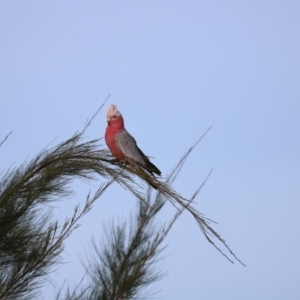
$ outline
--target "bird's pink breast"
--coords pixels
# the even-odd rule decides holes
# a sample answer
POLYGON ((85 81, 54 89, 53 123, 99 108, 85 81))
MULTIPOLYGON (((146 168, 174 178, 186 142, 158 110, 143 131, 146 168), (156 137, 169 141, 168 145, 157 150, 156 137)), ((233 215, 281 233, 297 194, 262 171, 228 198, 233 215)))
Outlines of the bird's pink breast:
POLYGON ((120 130, 112 127, 113 126, 107 126, 105 134, 105 140, 107 145, 111 152, 117 159, 121 160, 125 159, 125 157, 123 153, 119 148, 116 143, 115 139, 116 133, 117 135, 120 130))

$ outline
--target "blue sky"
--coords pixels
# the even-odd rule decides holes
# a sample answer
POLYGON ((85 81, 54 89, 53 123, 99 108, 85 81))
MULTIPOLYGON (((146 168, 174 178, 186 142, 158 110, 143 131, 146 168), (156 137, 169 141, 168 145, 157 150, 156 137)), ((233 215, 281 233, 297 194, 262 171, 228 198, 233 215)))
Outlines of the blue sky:
MULTIPOLYGON (((197 208, 218 223, 215 227, 247 267, 236 264, 232 265, 207 243, 191 216, 184 214, 173 229, 167 240, 166 258, 158 265, 168 272, 168 276, 152 287, 159 292, 154 299, 300 299, 299 197, 300 193, 300 34, 300 1, 41 1, 0 1, 0 140, 12 130, 12 135, 0 150, 1 170, 31 158, 52 141, 57 144, 82 128, 85 122, 111 93, 110 103, 117 104, 124 117, 126 127, 146 154, 155 157, 154 162, 166 176, 182 155, 211 124, 213 128, 191 156, 174 186, 176 190, 186 196, 191 195, 213 166, 214 171, 197 199, 197 208)), ((52 283, 43 289, 44 300, 52 299, 57 289, 66 278, 71 287, 80 281, 83 270, 79 257, 84 257, 90 245, 91 237, 101 238, 102 233, 101 224, 113 217, 126 218, 135 207, 136 199, 115 184, 112 189, 96 204, 92 212, 82 220, 82 225, 67 242, 63 258, 67 263, 52 274, 52 283)), ((65 214, 71 214, 74 204, 83 202, 91 186, 75 181, 73 185, 74 197, 56 204, 55 215, 64 220, 65 214)), ((106 125, 105 108, 96 118, 86 134, 87 138, 103 137, 106 125)), ((174 212, 172 205, 167 205, 160 216, 161 220, 168 220, 174 212)))

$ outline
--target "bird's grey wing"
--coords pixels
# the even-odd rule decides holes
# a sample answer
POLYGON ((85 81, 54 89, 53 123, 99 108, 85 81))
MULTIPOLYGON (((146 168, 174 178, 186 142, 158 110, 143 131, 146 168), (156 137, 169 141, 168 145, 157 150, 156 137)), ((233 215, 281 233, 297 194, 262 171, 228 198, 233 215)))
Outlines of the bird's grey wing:
POLYGON ((125 130, 120 131, 115 137, 115 140, 119 148, 123 153, 125 156, 134 160, 140 164, 141 166, 146 167, 146 162, 143 156, 143 155, 137 145, 135 139, 125 130))

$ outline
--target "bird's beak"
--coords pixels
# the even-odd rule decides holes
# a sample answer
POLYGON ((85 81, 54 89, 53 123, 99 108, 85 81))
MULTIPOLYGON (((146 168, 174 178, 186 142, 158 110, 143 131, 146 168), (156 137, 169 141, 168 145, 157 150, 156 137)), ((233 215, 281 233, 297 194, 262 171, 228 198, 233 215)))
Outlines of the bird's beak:
POLYGON ((110 119, 111 118, 107 117, 107 123, 110 124, 110 119))

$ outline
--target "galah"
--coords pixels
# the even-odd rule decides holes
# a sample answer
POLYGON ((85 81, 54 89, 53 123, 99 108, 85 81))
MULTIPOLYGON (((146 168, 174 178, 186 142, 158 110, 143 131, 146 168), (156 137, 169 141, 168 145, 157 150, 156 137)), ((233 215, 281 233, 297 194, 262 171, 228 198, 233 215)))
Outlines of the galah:
POLYGON ((154 164, 150 162, 149 158, 140 150, 134 138, 127 131, 124 126, 124 120, 122 114, 118 110, 116 105, 113 104, 108 107, 107 114, 107 121, 108 125, 106 129, 105 136, 105 140, 107 145, 111 152, 119 161, 123 161, 130 164, 135 164, 143 168, 148 171, 152 175, 154 173, 160 176, 161 172, 154 164))

